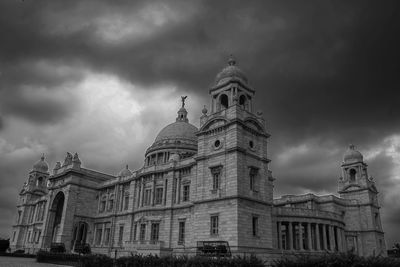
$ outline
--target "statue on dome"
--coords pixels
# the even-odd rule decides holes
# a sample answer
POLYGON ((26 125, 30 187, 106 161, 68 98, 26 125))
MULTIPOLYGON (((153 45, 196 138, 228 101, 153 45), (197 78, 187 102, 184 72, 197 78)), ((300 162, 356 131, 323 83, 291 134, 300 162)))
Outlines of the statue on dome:
POLYGON ((182 108, 184 108, 185 104, 185 98, 186 100, 187 96, 181 96, 182 104, 182 108))

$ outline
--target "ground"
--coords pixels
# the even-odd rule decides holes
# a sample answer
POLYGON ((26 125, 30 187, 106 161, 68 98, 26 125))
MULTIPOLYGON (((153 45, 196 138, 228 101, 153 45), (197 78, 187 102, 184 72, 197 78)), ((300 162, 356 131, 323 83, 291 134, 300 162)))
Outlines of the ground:
POLYGON ((3 267, 69 267, 65 265, 59 265, 44 263, 38 263, 35 258, 28 258, 10 257, 0 257, 0 266, 3 267))

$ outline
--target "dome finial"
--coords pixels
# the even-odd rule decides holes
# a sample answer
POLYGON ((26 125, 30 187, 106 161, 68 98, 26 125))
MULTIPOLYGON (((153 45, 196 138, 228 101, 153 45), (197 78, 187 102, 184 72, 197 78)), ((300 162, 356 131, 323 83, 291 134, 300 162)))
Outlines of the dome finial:
POLYGON ((349 149, 354 150, 355 150, 355 145, 354 144, 350 144, 349 147, 349 149))
POLYGON ((228 60, 228 65, 232 66, 235 65, 236 65, 236 61, 233 55, 234 54, 231 54, 228 60))
POLYGON ((43 162, 45 158, 45 154, 43 152, 42 154, 41 159, 43 162))
POLYGON ((182 106, 179 110, 178 113, 178 118, 177 116, 176 121, 188 122, 187 116, 187 112, 184 106, 185 106, 185 101, 187 97, 188 96, 181 96, 182 106))

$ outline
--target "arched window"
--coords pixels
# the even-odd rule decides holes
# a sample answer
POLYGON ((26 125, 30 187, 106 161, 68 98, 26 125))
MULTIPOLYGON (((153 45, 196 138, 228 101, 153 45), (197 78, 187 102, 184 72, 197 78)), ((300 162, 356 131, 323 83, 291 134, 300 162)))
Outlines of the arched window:
POLYGON ((43 177, 41 177, 37 178, 36 186, 37 185, 38 186, 42 186, 43 184, 43 177))
POLYGON ((354 169, 350 169, 349 173, 350 175, 350 182, 355 182, 356 178, 355 175, 356 177, 356 170, 354 169))
POLYGON ((228 96, 224 94, 223 94, 220 96, 220 100, 221 108, 224 109, 228 108, 229 104, 228 96))
POLYGON ((245 109, 246 108, 247 100, 245 95, 241 95, 239 98, 239 105, 243 108, 245 109))

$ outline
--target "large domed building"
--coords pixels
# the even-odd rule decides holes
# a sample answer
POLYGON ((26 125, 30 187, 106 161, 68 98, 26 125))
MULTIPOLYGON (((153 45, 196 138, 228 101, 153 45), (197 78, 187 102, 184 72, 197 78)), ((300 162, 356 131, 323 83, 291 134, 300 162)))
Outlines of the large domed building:
POLYGON ((273 188, 277 181, 269 168, 268 143, 269 134, 262 114, 254 111, 254 97, 256 92, 232 56, 225 67, 217 74, 215 82, 209 90, 210 98, 209 111, 205 105, 199 120, 199 128, 189 122, 185 106, 186 96, 182 97, 176 120, 162 128, 144 154, 144 164, 131 171, 127 165, 116 176, 84 168, 78 154, 67 153, 63 163, 57 162, 51 172, 43 156, 33 166, 21 191, 10 242, 12 251, 23 250, 28 253, 34 253, 40 249, 48 249, 54 244, 63 244, 68 252, 80 252, 84 246, 90 246, 92 252, 110 255, 152 254, 163 255, 178 254, 220 256, 241 255, 251 253, 270 260, 295 254, 317 254, 329 252, 351 252, 361 256, 376 255, 385 255, 385 240, 380 218, 378 192, 373 179, 368 174, 368 168, 361 153, 352 145, 345 151, 341 165, 342 176, 338 180, 338 194, 318 196, 310 193, 301 195, 288 195, 274 199, 273 188))

